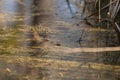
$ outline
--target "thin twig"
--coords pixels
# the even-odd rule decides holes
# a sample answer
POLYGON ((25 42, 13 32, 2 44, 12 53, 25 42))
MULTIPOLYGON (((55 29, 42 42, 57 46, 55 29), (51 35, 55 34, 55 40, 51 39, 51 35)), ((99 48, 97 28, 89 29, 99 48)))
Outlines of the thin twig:
MULTIPOLYGON (((105 9, 117 1, 117 0, 114 1, 108 4, 99 10, 101 11, 105 9)), ((90 17, 98 13, 98 11, 97 11, 92 14, 86 17, 90 17)))

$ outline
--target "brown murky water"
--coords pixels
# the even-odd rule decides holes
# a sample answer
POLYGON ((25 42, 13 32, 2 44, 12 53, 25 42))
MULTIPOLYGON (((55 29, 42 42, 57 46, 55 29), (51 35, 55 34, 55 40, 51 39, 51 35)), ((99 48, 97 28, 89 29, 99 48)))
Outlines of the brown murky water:
MULTIPOLYGON (((84 51, 72 53, 75 48, 84 48, 113 47, 118 46, 118 40, 117 38, 114 30, 98 29, 90 26, 86 24, 82 20, 80 14, 75 17, 72 16, 77 12, 77 9, 72 0, 71 1, 71 5, 73 12, 72 14, 69 9, 65 0, 1 0, 0 3, 0 31, 1 29, 0 35, 1 39, 0 40, 0 80, 119 80, 120 78, 120 51, 108 52, 94 52, 84 52, 84 51), (65 50, 67 49, 70 50, 69 53, 65 50), (79 43, 79 39, 80 37, 81 41, 79 43)), ((82 10, 82 6, 80 10, 81 12, 82 10)))

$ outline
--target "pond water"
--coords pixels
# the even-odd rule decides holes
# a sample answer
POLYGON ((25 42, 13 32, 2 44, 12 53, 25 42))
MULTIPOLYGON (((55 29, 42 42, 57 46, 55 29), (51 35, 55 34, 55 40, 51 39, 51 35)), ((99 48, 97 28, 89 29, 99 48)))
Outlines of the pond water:
MULTIPOLYGON (((91 27, 85 24, 82 20, 80 15, 73 17, 74 15, 78 10, 76 6, 74 4, 72 0, 71 1, 71 7, 73 11, 73 13, 71 13, 65 0, 1 0, 0 3, 0 39, 0 80, 119 80, 120 78, 120 51, 110 52, 101 52, 93 53, 89 52, 87 53, 83 52, 79 53, 65 53, 57 51, 57 50, 62 49, 64 52, 64 49, 69 48, 72 50, 74 48, 81 48, 88 47, 92 48, 97 47, 112 47, 119 46, 118 41, 116 35, 113 30, 112 36, 110 36, 108 41, 108 36, 109 32, 103 31, 103 32, 91 27), (76 41, 80 38, 82 39, 81 44, 80 44, 76 41), (48 50, 52 48, 57 52, 52 52, 48 50), (84 31, 83 35, 82 36, 82 31, 84 31), (90 29, 92 28, 93 30, 90 29)), ((82 11, 82 9, 79 10, 82 11)))

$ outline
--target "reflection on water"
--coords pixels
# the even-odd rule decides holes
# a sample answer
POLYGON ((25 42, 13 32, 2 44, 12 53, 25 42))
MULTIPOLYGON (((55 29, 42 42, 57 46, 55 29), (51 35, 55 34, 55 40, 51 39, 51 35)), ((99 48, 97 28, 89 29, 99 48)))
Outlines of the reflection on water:
POLYGON ((2 4, 2 8, 1 6, 3 12, 5 13, 6 12, 15 12, 16 10, 16 4, 15 0, 1 0, 2 4))
POLYGON ((53 18, 52 14, 52 10, 53 6, 52 0, 34 0, 33 3, 34 7, 33 12, 34 17, 33 15, 33 25, 37 25, 41 23, 47 23, 51 22, 52 18, 53 18))
MULTIPOLYGON (((8 55, 12 54, 13 55, 15 54, 17 56, 22 53, 27 54, 28 52, 32 53, 36 53, 41 54, 41 52, 40 50, 32 49, 31 48, 32 44, 31 46, 29 45, 30 48, 28 49, 24 48, 26 49, 22 50, 23 47, 28 41, 30 45, 31 43, 29 41, 25 40, 23 35, 25 35, 24 33, 29 34, 31 36, 32 34, 33 33, 29 29, 25 28, 28 27, 32 25, 39 25, 41 18, 39 13, 39 9, 40 5, 39 6, 41 0, 1 0, 0 9, 0 20, 3 20, 1 21, 0 22, 1 23, 0 25, 2 25, 0 35, 1 39, 0 40, 0 55, 4 55, 4 54, 8 55), (27 29, 28 30, 29 30, 30 33, 31 34, 27 33, 27 29), (28 50, 31 49, 31 51, 31 52, 28 50), (26 32, 24 32, 25 30, 26 32)), ((33 67, 35 66, 34 64, 32 68, 29 64, 32 64, 32 62, 27 62, 27 57, 23 58, 18 57, 20 58, 17 59, 25 60, 25 61, 22 62, 18 61, 18 63, 14 63, 14 61, 12 61, 12 64, 10 64, 6 62, 5 63, 4 60, 6 57, 2 59, 3 62, 0 62, 0 80, 43 80, 43 79, 45 75, 44 73, 43 75, 43 71, 46 71, 41 67, 33 67), (4 71, 1 71, 2 70, 4 71)), ((24 37, 27 39, 28 38, 31 40, 33 39, 30 37, 24 37)), ((40 64, 39 62, 37 63, 34 61, 33 63, 40 64)), ((7 61, 11 60, 13 59, 10 59, 7 61)), ((45 15, 44 17, 46 17, 45 15)), ((29 57, 29 54, 28 55, 29 57)))
MULTIPOLYGON (((32 60, 32 62, 28 61, 29 62, 25 61, 23 64, 21 61, 22 57, 19 58, 14 60, 18 60, 18 62, 16 63, 12 63, 0 62, 0 80, 43 80, 46 75, 47 77, 47 73, 45 71, 47 70, 43 67, 38 66, 40 67, 34 67, 34 65, 32 65, 33 63, 36 64, 37 63, 38 64, 36 61, 32 60)), ((7 58, 6 56, 5 59, 7 58)))
MULTIPOLYGON (((115 75, 119 75, 117 71, 119 69, 118 67, 120 64, 120 56, 119 52, 115 52, 101 53, 99 54, 102 56, 99 57, 101 62, 97 61, 92 61, 97 63, 93 63, 89 60, 93 59, 93 56, 84 53, 79 54, 60 54, 50 55, 53 57, 50 57, 46 59, 47 56, 45 56, 45 60, 43 56, 41 60, 41 56, 37 59, 36 56, 32 57, 27 53, 31 53, 35 56, 37 52, 37 55, 42 54, 42 56, 45 55, 43 50, 38 48, 30 48, 36 46, 36 44, 39 45, 37 42, 33 41, 33 36, 37 41, 40 33, 41 32, 35 32, 40 29, 37 29, 32 31, 30 30, 34 27, 39 26, 37 25, 46 23, 48 24, 52 22, 53 18, 53 14, 54 12, 52 8, 54 3, 50 0, 1 0, 0 8, 0 22, 3 27, 5 27, 4 29, 1 29, 0 36, 1 37, 0 42, 0 55, 6 55, 0 58, 0 79, 3 80, 58 80, 59 78, 63 80, 90 80, 85 78, 89 78, 93 80, 104 78, 101 80, 106 80, 107 78, 112 76, 112 78, 117 76, 113 76, 115 75), (25 56, 26 57, 15 57, 19 55, 21 54, 28 54, 26 55, 30 57, 29 58, 25 56), (23 46, 28 42, 27 48, 26 50, 26 45, 24 50, 23 46), (13 56, 7 57, 6 56, 10 54, 14 56, 15 55, 12 59, 11 57, 13 56), (26 29, 26 27, 31 27, 32 25, 32 28, 30 29, 26 29), (23 35, 28 36, 23 39, 23 35), (45 77, 47 77, 50 79, 45 79, 45 77), (115 68, 114 72, 111 71, 115 68), (10 28, 6 28, 7 25, 10 28), (106 68, 110 67, 110 69, 106 68), (50 70, 51 72, 48 71, 50 70)), ((59 9, 57 11, 61 10, 61 14, 59 15, 65 17, 62 15, 68 16, 68 14, 65 14, 65 10, 62 13, 63 8, 67 7, 66 3, 62 2, 63 6, 59 5, 62 9, 59 9)), ((42 34, 45 34, 42 32, 41 36, 47 36, 42 34)), ((58 0, 55 1, 61 2, 62 1, 58 0)), ((95 53, 94 55, 98 54, 100 53, 95 53)), ((84 43, 88 46, 89 44, 84 43)), ((100 45, 102 45, 101 42, 100 45)), ((114 80, 116 79, 111 79, 114 80)))
POLYGON ((116 52, 109 52, 103 53, 103 61, 105 64, 114 65, 120 65, 120 51, 116 52))
POLYGON ((52 6, 52 1, 48 0, 44 1, 45 0, 8 0, 10 1, 6 0, 2 0, 1 2, 2 2, 1 8, 1 12, 4 14, 6 14, 5 16, 5 20, 11 22, 11 20, 9 20, 7 19, 12 19, 12 21, 25 22, 23 23, 25 24, 34 25, 38 25, 40 23, 44 21, 42 20, 50 21, 52 6), (16 18, 19 18, 19 20, 16 20, 16 18))

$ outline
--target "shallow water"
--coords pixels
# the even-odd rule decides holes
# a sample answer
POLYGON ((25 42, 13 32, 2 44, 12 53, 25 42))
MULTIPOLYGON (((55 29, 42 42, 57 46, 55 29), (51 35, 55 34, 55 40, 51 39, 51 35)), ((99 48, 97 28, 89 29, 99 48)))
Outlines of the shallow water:
POLYGON ((82 21, 81 16, 77 15, 74 19, 73 14, 78 11, 77 10, 76 6, 71 1, 73 12, 72 14, 68 8, 67 3, 63 0, 8 0, 1 0, 0 3, 0 27, 1 25, 0 30, 1 30, 0 35, 1 39, 0 40, 0 80, 119 80, 120 78, 120 52, 100 52, 96 53, 88 52, 90 53, 85 52, 71 53, 63 53, 62 50, 64 51, 66 48, 70 48, 71 50, 75 48, 82 48, 89 47, 87 48, 106 47, 111 47, 118 46, 118 42, 115 32, 111 33, 112 36, 109 37, 109 41, 107 38, 108 33, 104 31, 103 32, 91 27, 87 25, 82 21), (80 37, 81 39, 81 43, 77 42, 80 37), (49 51, 49 49, 53 49, 57 52, 51 51, 49 51), (57 51, 60 49, 61 52, 57 51), (83 31, 83 35, 81 35, 82 33, 83 31), (42 41, 39 40, 44 40, 42 41))

